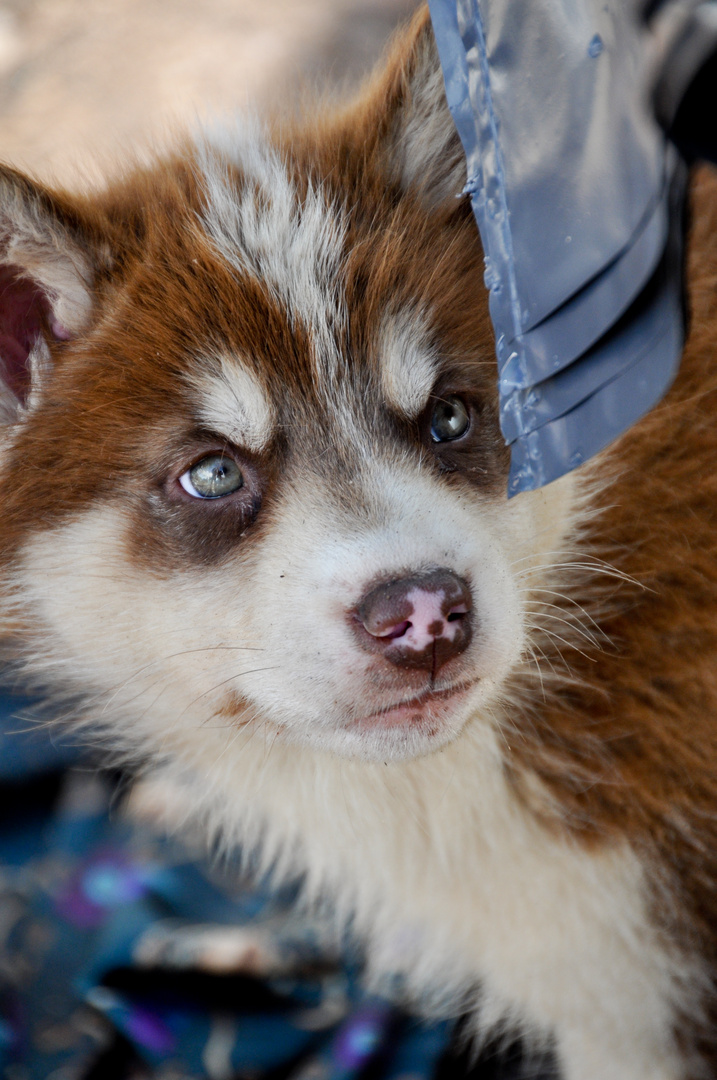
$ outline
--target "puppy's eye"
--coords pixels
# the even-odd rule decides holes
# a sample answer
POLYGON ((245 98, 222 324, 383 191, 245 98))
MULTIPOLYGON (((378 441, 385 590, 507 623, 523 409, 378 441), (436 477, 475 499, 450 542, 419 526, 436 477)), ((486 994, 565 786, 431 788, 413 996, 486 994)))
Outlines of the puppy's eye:
POLYGON ((207 499, 214 499, 229 495, 240 489, 244 484, 244 476, 233 458, 219 454, 212 454, 203 458, 179 477, 180 484, 187 493, 196 498, 207 499))
POLYGON ((463 399, 457 396, 447 396, 436 402, 431 419, 430 435, 434 442, 443 442, 455 440, 466 434, 470 426, 470 416, 468 408, 463 399))

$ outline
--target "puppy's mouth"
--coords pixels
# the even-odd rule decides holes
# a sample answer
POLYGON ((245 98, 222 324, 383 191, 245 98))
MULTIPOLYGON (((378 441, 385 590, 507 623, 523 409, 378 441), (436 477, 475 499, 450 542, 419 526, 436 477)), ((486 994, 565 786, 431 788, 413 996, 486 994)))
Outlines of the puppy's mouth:
POLYGON ((379 731, 398 728, 440 728, 463 701, 478 680, 465 682, 440 690, 427 690, 420 694, 407 700, 386 707, 352 721, 350 727, 362 731, 379 731))

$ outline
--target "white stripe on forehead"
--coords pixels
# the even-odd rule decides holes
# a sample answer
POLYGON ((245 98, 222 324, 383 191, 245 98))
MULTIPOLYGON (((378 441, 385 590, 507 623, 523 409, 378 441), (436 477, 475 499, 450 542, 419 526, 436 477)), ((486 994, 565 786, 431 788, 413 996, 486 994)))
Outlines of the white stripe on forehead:
POLYGON ((414 310, 391 315, 384 320, 379 339, 378 352, 383 390, 390 405, 407 418, 414 418, 420 413, 427 403, 437 375, 438 361, 435 352, 429 344, 425 316, 414 310))
POLYGON ((321 190, 310 185, 302 200, 276 149, 271 146, 257 123, 214 132, 197 147, 208 201, 202 220, 211 240, 231 265, 263 282, 287 308, 291 319, 297 317, 311 330, 321 374, 333 373, 336 365, 335 329, 343 322, 344 298, 339 283, 346 223, 337 208, 328 203, 321 190), (244 186, 239 189, 227 166, 237 166, 244 178, 244 186))
POLYGON ((190 385, 196 398, 194 402, 195 414, 198 421, 230 442, 256 452, 263 450, 272 435, 275 418, 273 406, 256 377, 234 358, 222 357, 205 366, 206 370, 194 371, 190 378, 190 385))

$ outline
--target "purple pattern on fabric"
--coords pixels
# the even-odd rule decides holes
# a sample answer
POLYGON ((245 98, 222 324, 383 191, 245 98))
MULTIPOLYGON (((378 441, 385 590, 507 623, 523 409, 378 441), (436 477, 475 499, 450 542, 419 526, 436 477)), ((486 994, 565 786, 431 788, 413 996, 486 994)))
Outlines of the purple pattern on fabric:
POLYGON ((380 1044, 385 1033, 388 1018, 380 1008, 364 1008, 355 1014, 338 1033, 333 1050, 333 1056, 337 1064, 346 1069, 356 1069, 366 1063, 380 1044))
POLYGON ((122 905, 135 902, 146 892, 146 873, 143 868, 131 864, 122 853, 105 851, 93 857, 91 861, 80 867, 56 898, 55 907, 60 915, 74 925, 90 928, 101 925, 112 910, 122 905))
POLYGON ((124 1025, 125 1033, 139 1044, 156 1054, 164 1054, 176 1049, 176 1038, 161 1016, 148 1010, 133 1007, 128 1013, 124 1025))

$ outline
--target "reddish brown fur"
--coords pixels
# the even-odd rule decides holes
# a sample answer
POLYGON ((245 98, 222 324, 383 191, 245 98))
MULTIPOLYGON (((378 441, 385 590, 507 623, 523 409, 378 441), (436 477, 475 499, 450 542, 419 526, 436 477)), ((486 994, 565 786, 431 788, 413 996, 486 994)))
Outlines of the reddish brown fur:
MULTIPOLYGON (((667 904, 659 914, 670 934, 681 937, 717 970, 717 471, 717 369, 714 358, 717 329, 717 176, 706 169, 696 176, 693 188, 693 227, 688 264, 691 331, 677 380, 664 401, 605 454, 598 468, 605 485, 596 502, 605 509, 593 523, 585 547, 635 581, 615 583, 594 575, 580 582, 571 597, 591 608, 597 595, 611 612, 599 622, 609 644, 602 653, 570 651, 564 658, 575 681, 561 692, 553 693, 511 744, 515 771, 534 770, 547 782, 562 807, 566 825, 592 844, 621 833, 647 855, 659 893, 666 884, 677 887, 684 911, 667 904)), ((711 1061, 717 1070, 717 1056, 710 1033, 711 1061)))

